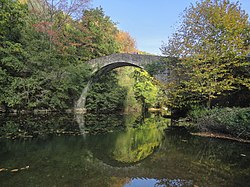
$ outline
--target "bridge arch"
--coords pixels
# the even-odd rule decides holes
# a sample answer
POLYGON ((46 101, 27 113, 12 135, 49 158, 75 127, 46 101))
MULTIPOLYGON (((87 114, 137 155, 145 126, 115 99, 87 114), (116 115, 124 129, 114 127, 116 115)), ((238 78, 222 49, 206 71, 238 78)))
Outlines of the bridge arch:
MULTIPOLYGON (((90 79, 87 85, 83 90, 81 95, 75 105, 75 112, 84 112, 85 110, 85 104, 88 91, 92 84, 94 82, 102 75, 107 73, 112 70, 120 67, 129 66, 136 67, 141 69, 145 69, 144 67, 149 64, 161 62, 163 62, 166 57, 153 55, 130 54, 122 53, 116 53, 118 54, 114 54, 107 56, 102 57, 95 59, 93 59, 87 62, 93 69, 93 71, 90 79)), ((167 69, 164 73, 162 71, 160 75, 155 75, 156 79, 160 79, 167 76, 164 75, 167 74, 167 69)), ((160 80, 163 81, 165 80, 160 80)))
POLYGON ((99 69, 93 72, 92 77, 92 79, 97 79, 98 77, 103 75, 113 70, 114 69, 121 67, 130 66, 139 68, 144 69, 144 67, 138 66, 138 65, 127 62, 115 62, 105 65, 99 69))

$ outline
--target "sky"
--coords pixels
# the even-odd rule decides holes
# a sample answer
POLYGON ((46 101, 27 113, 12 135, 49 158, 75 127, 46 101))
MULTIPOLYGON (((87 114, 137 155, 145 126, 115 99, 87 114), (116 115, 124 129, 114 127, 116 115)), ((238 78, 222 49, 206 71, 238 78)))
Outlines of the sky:
MULTIPOLYGON (((194 5, 197 0, 92 0, 92 8, 98 7, 102 7, 106 15, 110 17, 113 22, 117 23, 118 28, 124 31, 129 32, 132 37, 136 40, 137 48, 142 51, 157 55, 161 55, 160 48, 163 42, 167 42, 168 39, 178 26, 178 22, 180 21, 180 17, 184 10, 191 5, 192 2, 194 5)), ((250 0, 239 0, 242 8, 250 15, 250 0)), ((232 2, 236 2, 236 0, 231 0, 232 2)))

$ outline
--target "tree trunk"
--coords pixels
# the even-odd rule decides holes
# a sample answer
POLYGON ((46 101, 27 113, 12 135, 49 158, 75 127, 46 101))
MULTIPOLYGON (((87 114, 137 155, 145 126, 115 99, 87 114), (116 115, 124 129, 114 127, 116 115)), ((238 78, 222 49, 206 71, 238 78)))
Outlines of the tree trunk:
POLYGON ((211 109, 211 98, 212 97, 208 96, 207 107, 209 109, 211 109))

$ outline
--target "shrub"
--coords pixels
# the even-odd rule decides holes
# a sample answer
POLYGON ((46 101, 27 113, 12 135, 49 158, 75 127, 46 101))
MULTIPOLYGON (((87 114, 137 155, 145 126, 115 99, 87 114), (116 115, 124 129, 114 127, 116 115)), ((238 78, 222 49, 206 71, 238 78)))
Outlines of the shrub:
POLYGON ((219 108, 207 109, 199 107, 195 107, 189 113, 188 117, 194 122, 194 126, 200 130, 201 131, 205 131, 223 133, 232 135, 238 137, 249 139, 250 137, 250 108, 219 108))

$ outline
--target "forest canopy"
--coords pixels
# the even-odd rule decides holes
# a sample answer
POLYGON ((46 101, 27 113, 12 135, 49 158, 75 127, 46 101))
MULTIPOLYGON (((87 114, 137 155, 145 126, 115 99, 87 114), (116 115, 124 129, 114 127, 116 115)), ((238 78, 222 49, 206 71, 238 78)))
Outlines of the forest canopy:
POLYGON ((119 30, 116 25, 104 12, 102 8, 88 8, 90 0, 74 0, 72 4, 62 0, 45 0, 41 1, 35 0, 0 0, 0 68, 0 106, 1 110, 8 111, 13 109, 22 110, 32 110, 37 108, 41 109, 62 110, 73 106, 89 78, 92 69, 86 63, 87 60, 119 52, 136 52, 135 40, 126 32, 119 30))
POLYGON ((239 3, 230 2, 229 0, 205 0, 194 3, 184 11, 181 23, 176 31, 170 38, 167 43, 163 44, 161 48, 163 54, 176 59, 167 64, 171 74, 169 79, 171 80, 166 86, 168 90, 168 97, 170 105, 175 108, 183 108, 198 104, 203 104, 210 108, 214 101, 219 100, 224 102, 223 105, 246 105, 250 87, 250 62, 247 57, 250 53, 250 44, 249 40, 250 26, 248 14, 241 8, 239 3))

